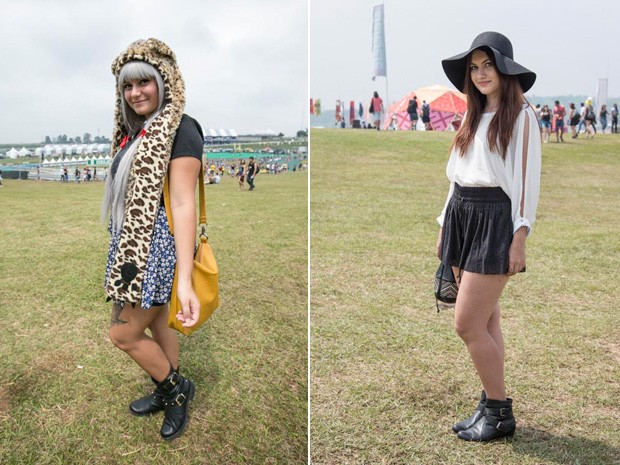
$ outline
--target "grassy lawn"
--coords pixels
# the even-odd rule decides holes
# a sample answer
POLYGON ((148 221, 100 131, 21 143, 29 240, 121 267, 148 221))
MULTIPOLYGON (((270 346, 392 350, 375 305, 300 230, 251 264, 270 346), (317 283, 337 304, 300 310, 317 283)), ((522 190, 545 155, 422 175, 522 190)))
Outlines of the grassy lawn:
POLYGON ((450 430, 451 424, 471 414, 481 389, 465 347, 452 328, 453 311, 436 312, 432 288, 438 262, 434 255, 438 226, 435 220, 442 208, 449 188, 445 170, 452 133, 392 132, 324 129, 311 131, 311 454, 312 464, 601 464, 620 464, 620 326, 618 319, 620 244, 620 137, 613 135, 544 145, 541 196, 537 221, 527 245, 527 272, 511 279, 502 298, 502 322, 506 346, 506 379, 509 396, 513 397, 518 427, 514 440, 490 444, 472 444, 459 440, 450 430))
POLYGON ((307 463, 307 174, 303 172, 278 176, 258 175, 255 192, 239 191, 235 180, 227 177, 221 185, 206 187, 210 240, 219 264, 221 306, 203 329, 190 338, 181 338, 181 371, 196 382, 197 391, 188 428, 183 437, 167 444, 158 436, 163 414, 148 418, 136 418, 127 413, 128 402, 153 389, 150 380, 129 357, 114 347, 107 338, 111 305, 104 300, 103 281, 108 242, 107 232, 98 220, 103 183, 83 184, 6 180, 0 194, 0 357, 3 366, 0 381, 0 464, 12 464, 274 464, 307 463))

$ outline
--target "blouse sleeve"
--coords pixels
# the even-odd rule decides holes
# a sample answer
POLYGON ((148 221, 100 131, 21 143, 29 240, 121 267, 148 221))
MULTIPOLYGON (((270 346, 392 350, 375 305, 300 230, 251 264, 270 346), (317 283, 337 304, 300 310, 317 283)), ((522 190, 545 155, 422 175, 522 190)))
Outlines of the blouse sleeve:
POLYGON ((535 221, 536 213, 539 197, 541 165, 541 140, 537 120, 531 108, 529 107, 519 115, 515 136, 516 142, 513 164, 513 179, 511 180, 513 233, 525 225, 528 236, 530 234, 531 228, 535 221))

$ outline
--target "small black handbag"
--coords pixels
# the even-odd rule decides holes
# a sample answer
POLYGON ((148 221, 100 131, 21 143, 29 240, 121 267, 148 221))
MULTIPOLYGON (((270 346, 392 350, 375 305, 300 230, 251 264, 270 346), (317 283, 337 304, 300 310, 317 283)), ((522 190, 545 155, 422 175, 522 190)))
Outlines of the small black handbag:
POLYGON ((455 304, 458 292, 458 287, 451 266, 446 266, 442 263, 441 263, 436 273, 434 290, 435 292, 437 311, 439 314, 440 308, 439 302, 443 303, 442 307, 450 307, 455 304))

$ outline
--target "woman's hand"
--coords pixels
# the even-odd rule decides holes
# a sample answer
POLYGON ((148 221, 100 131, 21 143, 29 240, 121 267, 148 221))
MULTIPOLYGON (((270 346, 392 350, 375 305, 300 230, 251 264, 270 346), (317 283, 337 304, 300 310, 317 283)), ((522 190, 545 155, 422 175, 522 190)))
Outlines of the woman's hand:
POLYGON ((200 302, 191 285, 184 285, 186 286, 179 285, 177 291, 177 295, 179 302, 181 305, 181 312, 177 313, 176 318, 181 321, 183 327, 191 327, 197 324, 200 313, 200 302))
POLYGON ((522 270, 526 266, 525 255, 525 243, 527 232, 527 227, 522 227, 515 232, 509 251, 509 261, 508 276, 513 276, 522 270))
POLYGON ((440 227, 436 247, 436 256, 439 260, 441 257, 441 253, 442 233, 442 227, 440 227))

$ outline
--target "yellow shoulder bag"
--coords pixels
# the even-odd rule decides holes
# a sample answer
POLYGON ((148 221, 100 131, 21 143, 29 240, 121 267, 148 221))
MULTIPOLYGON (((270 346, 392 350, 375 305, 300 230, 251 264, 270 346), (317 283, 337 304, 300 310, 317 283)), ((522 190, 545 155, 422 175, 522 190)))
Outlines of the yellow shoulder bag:
MULTIPOLYGON (((169 307, 168 326, 188 336, 198 329, 212 314, 219 305, 218 276, 218 267, 206 233, 206 208, 204 186, 204 173, 201 165, 199 180, 199 225, 201 229, 199 236, 200 241, 194 257, 192 275, 192 286, 200 302, 200 312, 198 321, 193 327, 184 327, 176 317, 181 310, 181 305, 177 298, 178 276, 178 266, 175 270, 169 307)), ((164 200, 170 232, 174 237, 172 214, 170 205, 169 176, 166 175, 164 186, 164 200)))

